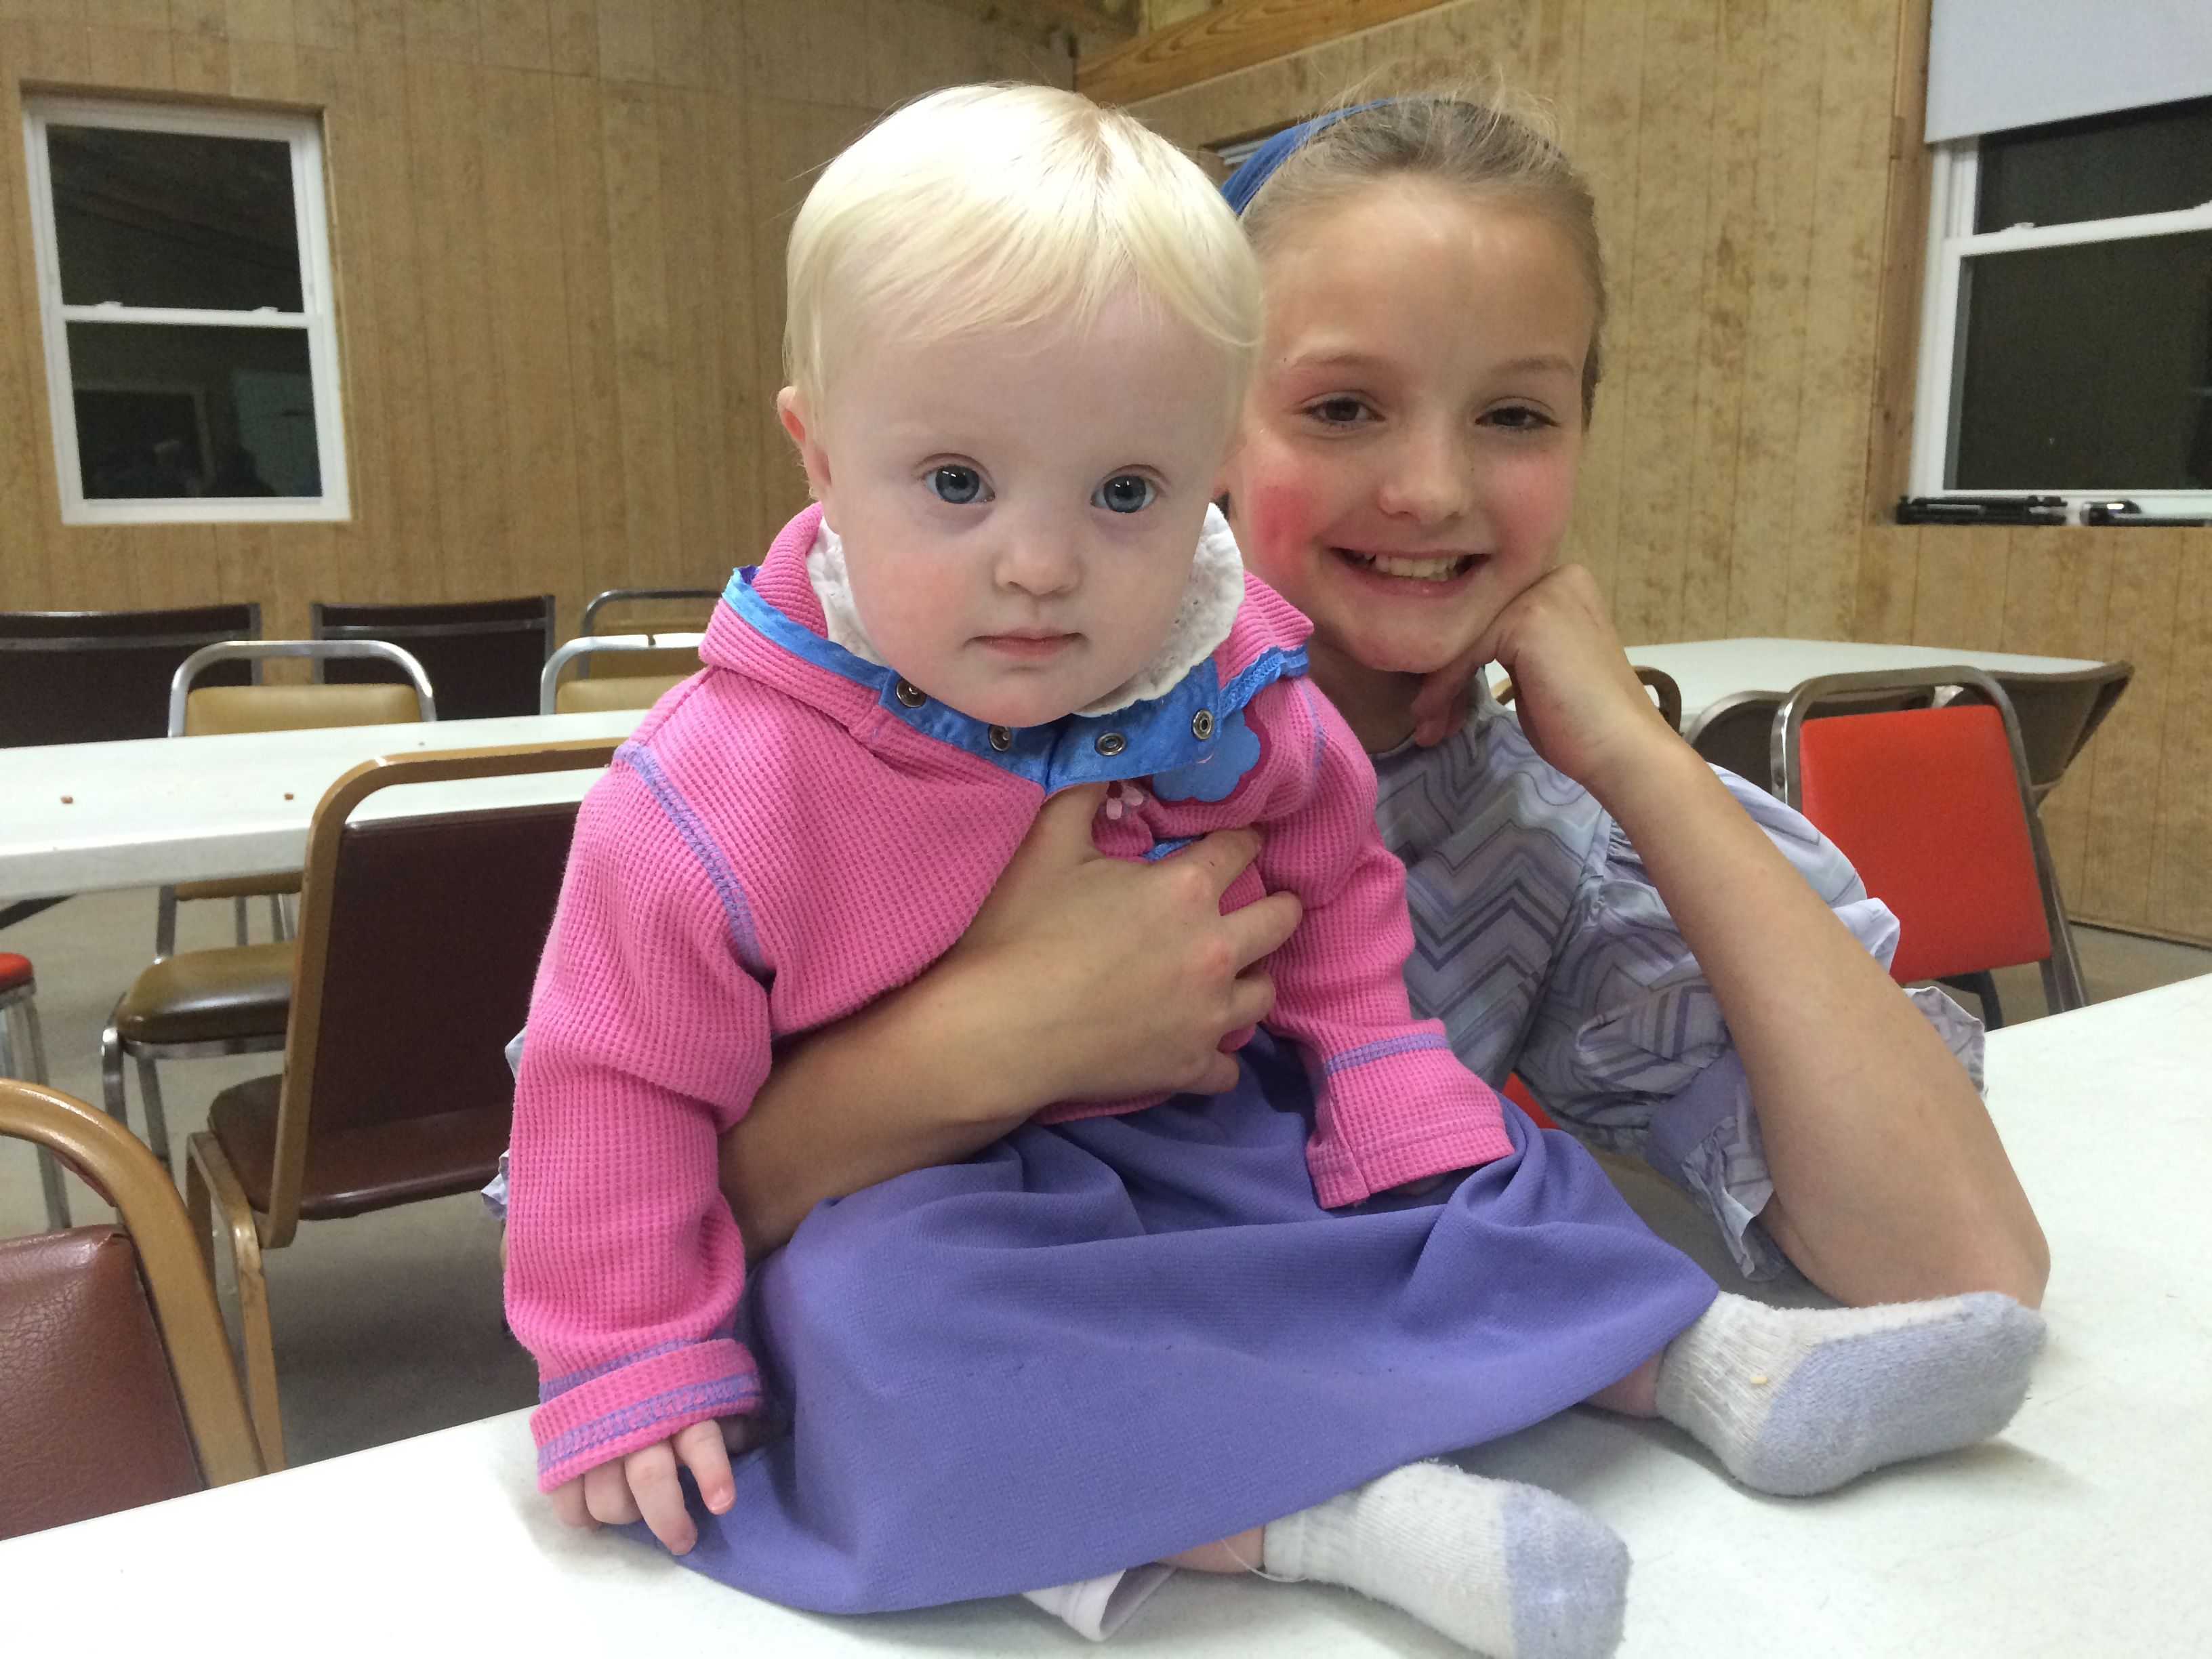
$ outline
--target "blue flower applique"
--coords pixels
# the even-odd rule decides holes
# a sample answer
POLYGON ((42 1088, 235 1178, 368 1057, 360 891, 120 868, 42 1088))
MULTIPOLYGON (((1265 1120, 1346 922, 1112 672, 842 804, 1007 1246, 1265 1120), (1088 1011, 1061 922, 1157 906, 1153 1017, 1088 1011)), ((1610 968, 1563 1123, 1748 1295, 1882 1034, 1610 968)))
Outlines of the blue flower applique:
POLYGON ((1192 764, 1153 775, 1151 781, 1152 793, 1159 799, 1218 802, 1225 799, 1260 760, 1261 747, 1258 737, 1249 728, 1241 710, 1226 716, 1220 724, 1211 755, 1192 764))

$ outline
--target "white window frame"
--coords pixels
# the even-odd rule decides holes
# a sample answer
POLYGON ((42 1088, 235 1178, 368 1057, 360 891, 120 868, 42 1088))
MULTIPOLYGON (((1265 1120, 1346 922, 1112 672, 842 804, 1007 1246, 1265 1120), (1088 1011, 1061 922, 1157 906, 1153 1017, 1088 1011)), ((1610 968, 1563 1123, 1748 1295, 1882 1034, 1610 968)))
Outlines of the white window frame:
POLYGON ((62 518, 66 525, 344 520, 350 518, 326 222, 321 130, 316 115, 64 97, 25 97, 23 110, 34 251, 62 518), (283 142, 289 147, 302 302, 299 312, 131 307, 112 301, 94 306, 65 305, 63 299, 46 129, 55 124, 283 142), (71 322, 300 328, 307 336, 322 493, 317 496, 88 499, 83 493, 67 331, 71 322))
POLYGON ((2185 210, 2040 227, 2023 226, 1978 234, 1978 141, 1965 138, 1934 146, 1927 254, 1924 270, 1919 358, 1908 495, 1930 498, 2060 496, 2075 514, 2087 503, 2124 498, 2138 503, 2145 517, 2212 517, 2212 490, 2159 490, 2131 486, 2124 478, 2102 486, 2002 489, 1970 489, 1950 484, 1950 459, 1956 448, 1964 357, 1960 338, 1966 295, 1966 260, 1979 255, 2212 230, 2212 201, 2185 210))

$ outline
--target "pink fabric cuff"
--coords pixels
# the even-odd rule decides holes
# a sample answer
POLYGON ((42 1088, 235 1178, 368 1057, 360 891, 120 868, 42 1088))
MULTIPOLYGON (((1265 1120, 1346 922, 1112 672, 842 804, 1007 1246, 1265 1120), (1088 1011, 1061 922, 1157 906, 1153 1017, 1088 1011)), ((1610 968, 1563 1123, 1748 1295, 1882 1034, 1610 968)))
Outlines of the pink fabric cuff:
POLYGON ((678 1343, 545 1382, 542 1389, 549 1397, 532 1415, 531 1428, 538 1449, 538 1486, 546 1492, 589 1469, 659 1441, 698 1421, 757 1413, 763 1408, 763 1396, 755 1362, 747 1349, 731 1338, 678 1343))
POLYGON ((1308 1142, 1308 1163, 1321 1206, 1335 1209, 1420 1177, 1485 1164, 1512 1152, 1498 1097, 1447 1052, 1425 1049, 1399 1054, 1334 1072, 1322 1083, 1329 1096, 1326 1127, 1308 1142))

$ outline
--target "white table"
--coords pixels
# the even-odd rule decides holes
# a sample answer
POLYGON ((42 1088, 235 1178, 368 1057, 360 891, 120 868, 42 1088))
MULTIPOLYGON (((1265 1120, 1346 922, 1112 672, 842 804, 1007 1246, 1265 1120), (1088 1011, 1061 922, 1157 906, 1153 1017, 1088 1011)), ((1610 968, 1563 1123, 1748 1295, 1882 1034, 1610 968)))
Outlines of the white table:
MULTIPOLYGON (((0 749, 0 901, 234 877, 301 866, 313 808, 331 783, 362 760, 388 754, 626 737, 643 716, 644 710, 515 717, 0 749)), ((589 773, 559 773, 389 791, 365 804, 363 817, 451 809, 456 806, 579 799, 592 778, 589 773)))
MULTIPOLYGON (((1881 1472, 1825 1499, 1773 1500, 1735 1489, 1671 1430, 1577 1412, 1478 1451, 1471 1468, 1543 1482, 1589 1505, 1626 1535, 1636 1558, 1625 1655, 1635 1659, 1765 1654, 1812 1659, 2179 1654, 2203 1650, 2203 1586, 2212 1564, 2212 1301, 2204 1267, 2212 1258, 2212 976, 1996 1033, 1989 1056, 1993 1111, 2050 1235, 2054 1266, 2046 1310, 2054 1333, 2027 1404, 2002 1442, 1942 1460, 1881 1472)), ((210 1636, 197 1628, 229 1587, 234 1632, 310 1628, 339 1652, 665 1651, 721 1655, 1084 1654, 1087 1645, 1024 1602, 1010 1600, 861 1620, 799 1615, 726 1590, 625 1540, 565 1533, 535 1495, 520 1413, 224 1489, 0 1544, 0 1652, 56 1652, 72 1638, 108 1651, 210 1636)), ((1342 1592, 1181 1575, 1113 1641, 1117 1652, 1185 1656, 1373 1656, 1456 1652, 1398 1614, 1342 1592)))
POLYGON ((1681 691, 1683 731, 1693 730, 1698 716, 1723 697, 1742 692, 1785 694, 1802 680, 1821 675, 1966 664, 1996 674, 2046 674, 2079 671, 2100 665, 2098 661, 1917 646, 1773 638, 1739 638, 1638 646, 1626 653, 1633 665, 1657 668, 1673 678, 1681 691))

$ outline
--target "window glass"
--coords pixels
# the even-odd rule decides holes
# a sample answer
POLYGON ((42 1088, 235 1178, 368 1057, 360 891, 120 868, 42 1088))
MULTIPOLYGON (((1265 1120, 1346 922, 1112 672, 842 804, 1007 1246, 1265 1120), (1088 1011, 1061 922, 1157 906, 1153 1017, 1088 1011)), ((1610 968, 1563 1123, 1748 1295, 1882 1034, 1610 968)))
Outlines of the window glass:
POLYGON ((2212 98, 2148 110, 1990 135, 1981 141, 1975 232, 1980 234, 2025 224, 2047 226, 2185 209, 2212 202, 2212 98))
POLYGON ((1964 364, 1951 487, 1961 489, 2189 489, 2212 487, 2212 232, 2137 238, 1972 257, 1965 266, 1964 364))
POLYGON ((65 304, 250 310, 264 307, 295 313, 303 308, 289 144, 278 141, 55 124, 46 129, 62 298, 65 304))
POLYGON ((307 335, 304 329, 75 322, 67 327, 82 494, 88 499, 313 496, 321 491, 307 335))

